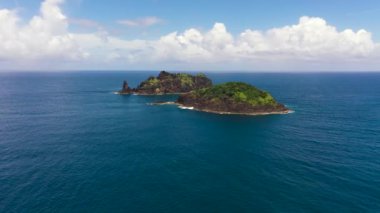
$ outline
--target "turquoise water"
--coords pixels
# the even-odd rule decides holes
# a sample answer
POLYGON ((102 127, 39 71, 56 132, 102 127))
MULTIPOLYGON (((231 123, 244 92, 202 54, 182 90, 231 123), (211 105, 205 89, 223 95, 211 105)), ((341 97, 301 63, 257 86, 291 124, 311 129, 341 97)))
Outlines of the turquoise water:
POLYGON ((127 79, 133 86, 150 75, 158 74, 150 72, 74 72, 70 73, 0 73, 0 212, 380 212, 380 74, 209 74, 215 83, 236 80, 251 83, 270 92, 281 102, 296 111, 292 114, 253 117, 239 116, 225 116, 178 109, 174 106, 150 106, 145 103, 162 100, 174 100, 175 96, 144 97, 140 96, 119 96, 112 93, 120 88, 123 80, 127 79))

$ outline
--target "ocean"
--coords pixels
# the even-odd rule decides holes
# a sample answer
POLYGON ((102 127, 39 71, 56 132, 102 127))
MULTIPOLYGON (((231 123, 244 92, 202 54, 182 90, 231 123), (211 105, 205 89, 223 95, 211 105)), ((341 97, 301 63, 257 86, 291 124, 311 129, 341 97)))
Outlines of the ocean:
POLYGON ((214 82, 239 81, 250 83, 269 92, 280 102, 292 109, 294 113, 285 115, 251 116, 220 115, 181 109, 171 105, 151 106, 150 102, 175 100, 177 96, 122 96, 114 94, 126 79, 133 86, 157 72, 105 72, 0 72, 0 212, 208 212, 380 212, 380 73, 218 73, 207 73, 214 82))

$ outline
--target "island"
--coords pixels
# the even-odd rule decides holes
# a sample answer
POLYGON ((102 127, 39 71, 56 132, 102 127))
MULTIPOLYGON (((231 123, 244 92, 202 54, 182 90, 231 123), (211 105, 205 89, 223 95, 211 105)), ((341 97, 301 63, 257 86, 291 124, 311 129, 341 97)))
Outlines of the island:
POLYGON ((249 84, 241 82, 229 82, 217 85, 213 85, 211 80, 207 76, 203 74, 192 75, 184 73, 170 73, 162 70, 157 77, 150 77, 146 80, 140 83, 137 88, 130 88, 126 80, 124 81, 122 89, 118 94, 125 95, 133 94, 140 95, 155 95, 176 94, 180 95, 176 101, 151 103, 154 105, 166 105, 174 104, 184 109, 191 109, 205 112, 223 114, 254 115, 283 114, 292 112, 282 104, 277 102, 268 92, 259 89, 249 84))
POLYGON ((211 87, 213 82, 203 74, 192 75, 184 73, 170 73, 165 71, 161 71, 157 77, 152 76, 147 79, 139 84, 137 88, 130 88, 127 81, 124 81, 122 90, 117 93, 124 95, 133 94, 142 95, 153 95, 176 94, 182 94, 190 92, 196 90, 211 87))
POLYGON ((207 88, 199 89, 186 94, 182 94, 175 103, 183 108, 213 113, 224 114, 258 115, 279 114, 286 114, 290 112, 284 105, 277 102, 269 93, 256 88, 254 86, 240 82, 229 82, 226 83, 207 88))

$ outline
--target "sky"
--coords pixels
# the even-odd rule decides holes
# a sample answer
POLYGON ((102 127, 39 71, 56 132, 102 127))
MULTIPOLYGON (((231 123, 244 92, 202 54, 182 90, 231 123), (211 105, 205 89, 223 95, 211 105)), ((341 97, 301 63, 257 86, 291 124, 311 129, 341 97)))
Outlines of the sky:
POLYGON ((152 70, 201 71, 295 71, 299 72, 320 71, 380 71, 380 1, 370 0, 238 0, 231 1, 201 0, 110 0, 104 1, 92 0, 0 0, 0 71, 50 70, 54 71, 77 70, 152 70))

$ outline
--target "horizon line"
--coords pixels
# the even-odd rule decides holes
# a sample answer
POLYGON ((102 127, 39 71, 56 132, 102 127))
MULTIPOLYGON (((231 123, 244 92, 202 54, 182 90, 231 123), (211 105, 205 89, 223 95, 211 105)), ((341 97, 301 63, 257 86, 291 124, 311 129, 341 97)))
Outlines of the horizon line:
POLYGON ((67 70, 49 70, 45 69, 37 70, 39 69, 33 70, 28 70, 0 70, 0 73, 52 73, 75 72, 158 72, 163 71, 174 72, 178 72, 203 73, 227 73, 231 74, 236 73, 292 73, 306 74, 309 73, 380 73, 380 70, 366 70, 362 71, 356 70, 304 70, 306 71, 300 70, 256 70, 209 70, 188 70, 166 69, 139 69, 131 70, 111 69, 109 70, 105 69, 93 70, 89 69, 67 70))

